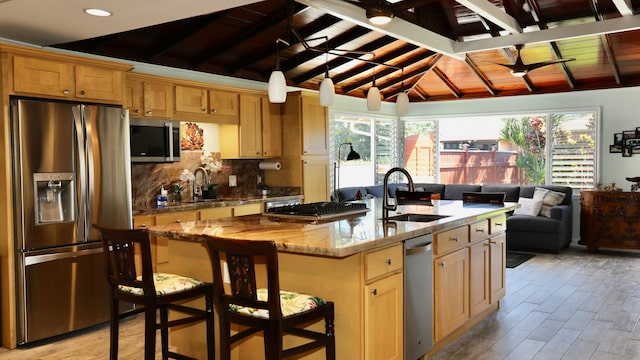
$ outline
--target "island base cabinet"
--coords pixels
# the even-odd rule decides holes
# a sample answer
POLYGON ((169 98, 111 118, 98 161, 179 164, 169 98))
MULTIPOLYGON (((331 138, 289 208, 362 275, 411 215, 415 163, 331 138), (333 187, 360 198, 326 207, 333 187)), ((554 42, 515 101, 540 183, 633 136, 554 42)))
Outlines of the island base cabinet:
POLYGON ((403 273, 389 276, 365 286, 364 291, 364 317, 365 359, 370 360, 378 359, 383 360, 402 359, 403 349, 403 273))
POLYGON ((469 251, 466 247, 452 253, 438 258, 434 260, 434 322, 435 326, 434 331, 435 342, 438 342, 464 324, 469 318, 469 251))

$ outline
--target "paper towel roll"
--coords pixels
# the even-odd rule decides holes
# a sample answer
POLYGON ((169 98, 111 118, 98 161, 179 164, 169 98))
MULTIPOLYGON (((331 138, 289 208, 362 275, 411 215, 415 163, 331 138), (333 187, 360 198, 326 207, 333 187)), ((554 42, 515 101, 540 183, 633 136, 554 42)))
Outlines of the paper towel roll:
POLYGON ((259 169, 264 170, 280 170, 281 168, 281 164, 280 162, 272 161, 261 161, 263 162, 259 162, 259 169))

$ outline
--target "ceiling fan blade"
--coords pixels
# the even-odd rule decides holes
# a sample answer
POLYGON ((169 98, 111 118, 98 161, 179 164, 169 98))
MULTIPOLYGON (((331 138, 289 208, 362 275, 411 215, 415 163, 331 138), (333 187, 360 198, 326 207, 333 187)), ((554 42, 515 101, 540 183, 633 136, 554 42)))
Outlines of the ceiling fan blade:
POLYGON ((568 58, 566 59, 559 59, 529 64, 526 65, 527 71, 531 71, 542 67, 558 63, 566 62, 576 60, 573 58, 568 58))

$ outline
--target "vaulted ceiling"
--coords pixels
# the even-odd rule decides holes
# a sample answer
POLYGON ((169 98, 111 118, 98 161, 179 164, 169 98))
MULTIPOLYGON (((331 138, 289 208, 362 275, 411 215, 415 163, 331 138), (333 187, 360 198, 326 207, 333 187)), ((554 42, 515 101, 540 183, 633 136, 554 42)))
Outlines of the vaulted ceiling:
POLYGON ((92 38, 53 45, 54 47, 130 60, 266 82, 276 63, 276 39, 283 39, 290 45, 280 44, 280 65, 290 86, 317 90, 327 68, 336 86, 336 93, 364 98, 374 79, 385 100, 394 101, 396 94, 404 89, 412 102, 495 97, 611 88, 640 85, 640 15, 640 0, 401 0, 381 4, 392 9, 395 16, 391 23, 381 26, 370 25, 365 15, 365 8, 380 5, 380 0, 269 0, 180 20, 92 38), (561 59, 575 59, 538 68, 520 77, 513 76, 508 68, 497 64, 513 64, 516 60, 515 44, 524 44, 521 55, 524 64, 561 59))

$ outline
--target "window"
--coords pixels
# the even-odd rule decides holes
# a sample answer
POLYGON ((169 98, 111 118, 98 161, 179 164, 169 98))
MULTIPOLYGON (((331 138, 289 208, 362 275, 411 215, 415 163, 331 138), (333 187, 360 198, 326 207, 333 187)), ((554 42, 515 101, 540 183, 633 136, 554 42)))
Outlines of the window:
POLYGON ((365 186, 382 183, 385 173, 394 166, 406 167, 416 183, 531 184, 550 184, 570 186, 577 190, 594 188, 597 183, 597 143, 599 113, 598 109, 581 109, 574 111, 567 111, 449 117, 438 119, 419 119, 413 118, 400 121, 394 118, 375 118, 367 116, 331 114, 334 168, 334 187, 365 186), (361 160, 347 161, 346 156, 350 150, 349 143, 361 156, 361 160))

